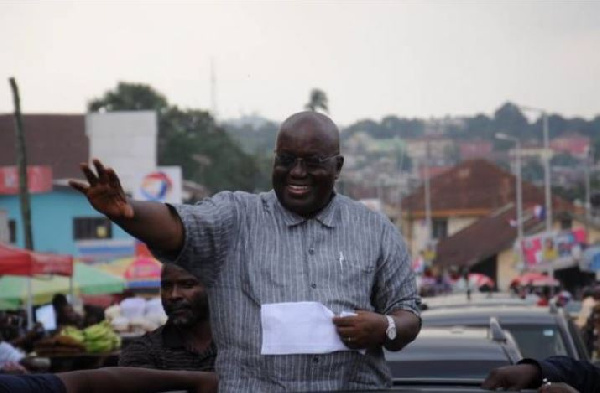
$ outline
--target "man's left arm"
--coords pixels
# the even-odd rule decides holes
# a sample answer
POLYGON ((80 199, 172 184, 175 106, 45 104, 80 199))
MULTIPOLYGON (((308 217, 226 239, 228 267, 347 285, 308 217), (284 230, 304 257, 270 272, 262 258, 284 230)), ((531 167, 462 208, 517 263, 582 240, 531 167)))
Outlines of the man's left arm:
POLYGON ((377 312, 362 310, 356 310, 356 316, 334 317, 334 323, 343 342, 351 349, 362 349, 371 347, 382 346, 391 351, 398 351, 416 338, 421 328, 420 307, 420 299, 417 294, 416 284, 410 256, 401 235, 394 226, 390 224, 385 228, 382 238, 381 262, 377 269, 375 282, 371 296, 373 306, 377 312), (394 326, 390 326, 390 318, 394 326), (396 331, 392 333, 389 328, 396 331))

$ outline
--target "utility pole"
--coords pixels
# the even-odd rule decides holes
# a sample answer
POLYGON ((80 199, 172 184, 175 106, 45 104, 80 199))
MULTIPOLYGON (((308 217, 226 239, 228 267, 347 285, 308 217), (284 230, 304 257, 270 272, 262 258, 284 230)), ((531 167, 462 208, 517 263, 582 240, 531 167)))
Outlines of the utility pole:
POLYGON ((19 176, 19 192, 21 216, 23 224, 23 229, 25 244, 25 249, 34 250, 33 244, 31 222, 31 215, 30 198, 28 190, 27 177, 27 170, 26 147, 24 135, 20 104, 20 97, 18 87, 15 78, 11 77, 9 80, 13 95, 15 111, 14 113, 15 119, 16 145, 17 165, 19 176))
POLYGON ((546 111, 542 111, 543 131, 544 160, 545 192, 546 216, 546 230, 549 234, 552 230, 553 212, 551 192, 551 183, 550 158, 549 136, 548 121, 548 117, 546 111))
POLYGON ((591 220, 592 220, 591 207, 591 175, 595 165, 593 145, 588 148, 588 156, 586 162, 584 166, 585 176, 585 215, 586 221, 585 225, 586 233, 586 243, 590 244, 589 243, 590 237, 589 233, 591 220))
MULTIPOLYGON (((33 251, 33 241, 31 219, 31 210, 30 199, 27 181, 27 170, 26 149, 21 112, 19 90, 15 78, 11 77, 9 80, 13 96, 15 110, 14 112, 15 120, 16 146, 17 164, 19 176, 19 194, 21 215, 25 244, 26 249, 33 251)), ((27 281, 28 302, 26 311, 27 315, 27 328, 31 329, 33 325, 32 304, 32 295, 31 278, 29 277, 27 281)))
POLYGON ((426 227, 427 234, 426 235, 426 247, 429 247, 432 239, 432 228, 431 205, 430 187, 429 170, 429 139, 426 142, 426 153, 424 171, 425 180, 424 178, 425 203, 426 227))
POLYGON ((217 85, 215 65, 213 59, 211 59, 210 68, 210 84, 211 104, 212 114, 216 124, 218 117, 217 94, 217 85))
POLYGON ((522 192, 521 144, 519 139, 503 133, 498 133, 494 135, 498 139, 511 141, 515 143, 515 152, 516 158, 515 171, 516 175, 515 176, 516 210, 517 232, 517 238, 516 242, 518 251, 518 265, 520 266, 520 270, 523 271, 524 258, 523 257, 522 243, 524 231, 523 226, 522 192))

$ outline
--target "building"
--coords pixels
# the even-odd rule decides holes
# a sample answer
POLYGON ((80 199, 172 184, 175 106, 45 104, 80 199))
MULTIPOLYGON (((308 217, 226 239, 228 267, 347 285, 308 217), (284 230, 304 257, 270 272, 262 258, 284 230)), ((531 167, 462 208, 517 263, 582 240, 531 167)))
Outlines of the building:
MULTIPOLYGON (((433 265, 442 268, 453 266, 470 268, 474 271, 484 272, 504 284, 504 280, 514 277, 519 271, 512 248, 517 235, 515 207, 516 195, 516 183, 515 176, 483 158, 464 162, 430 180, 430 188, 432 239, 428 244, 424 187, 422 186, 402 200, 401 227, 414 256, 422 254, 428 250, 435 249, 431 257, 433 265), (511 262, 505 262, 505 258, 511 262)), ((544 220, 533 218, 533 207, 543 206, 545 202, 544 190, 529 183, 522 182, 522 196, 524 216, 528 219, 524 223, 527 231, 536 231, 544 227, 544 220)), ((579 217, 579 211, 569 202, 554 195, 553 200, 554 225, 556 229, 574 226, 573 217, 579 217)))
MULTIPOLYGON (((71 254, 85 260, 107 259, 134 254, 135 244, 134 239, 91 207, 85 197, 70 188, 67 184, 68 179, 84 180, 78 164, 89 161, 94 153, 110 165, 125 171, 124 187, 129 190, 134 188, 132 167, 137 171, 156 168, 156 115, 152 112, 129 113, 82 115, 68 115, 26 114, 23 118, 27 154, 28 172, 32 217, 33 244, 36 251, 71 254)), ((24 247, 23 226, 21 219, 18 189, 14 185, 16 178, 15 128, 13 115, 0 115, 0 180, 0 208, 6 212, 9 226, 9 241, 20 247, 24 247)))

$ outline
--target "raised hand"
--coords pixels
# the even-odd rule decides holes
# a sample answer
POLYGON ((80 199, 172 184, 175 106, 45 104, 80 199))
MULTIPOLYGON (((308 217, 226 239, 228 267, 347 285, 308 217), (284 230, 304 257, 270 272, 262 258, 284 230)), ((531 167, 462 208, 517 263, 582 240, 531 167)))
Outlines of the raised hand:
POLYGON ((334 317, 333 322, 341 339, 348 348, 355 349, 363 349, 371 347, 380 346, 385 339, 385 332, 387 325, 387 319, 382 315, 373 312, 362 310, 355 310, 356 315, 340 317, 334 317))
POLYGON ((530 364, 519 364, 519 365, 500 367, 492 370, 482 384, 482 388, 492 390, 500 388, 512 390, 518 390, 533 387, 536 381, 540 381, 540 377, 541 373, 537 366, 530 364))
POLYGON ((95 168, 95 173, 86 162, 81 164, 81 169, 89 184, 74 180, 68 181, 71 187, 85 195, 90 203, 98 212, 102 213, 111 219, 120 219, 133 218, 134 214, 134 209, 127 199, 126 195, 120 183, 119 178, 112 168, 105 167, 98 159, 94 159, 93 164, 95 168))

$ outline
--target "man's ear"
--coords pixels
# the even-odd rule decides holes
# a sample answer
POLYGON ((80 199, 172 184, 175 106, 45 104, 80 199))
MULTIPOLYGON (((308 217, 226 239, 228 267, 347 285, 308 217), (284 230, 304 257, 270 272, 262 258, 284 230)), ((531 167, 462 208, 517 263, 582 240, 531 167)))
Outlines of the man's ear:
POLYGON ((338 180, 344 163, 344 156, 341 156, 341 155, 337 158, 336 165, 336 172, 335 179, 338 180))

